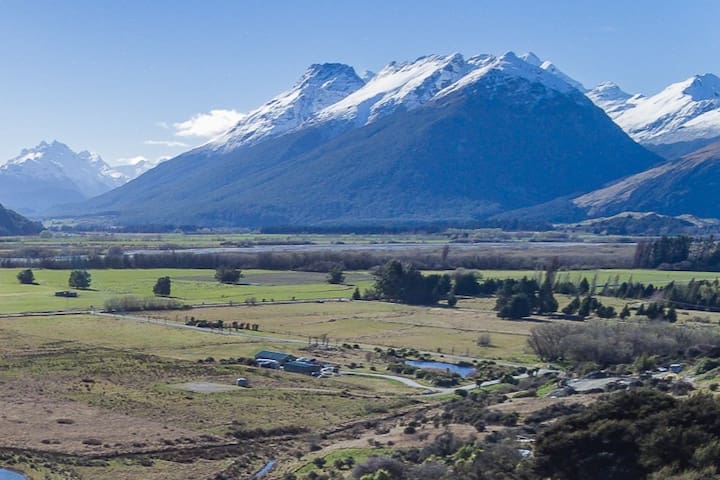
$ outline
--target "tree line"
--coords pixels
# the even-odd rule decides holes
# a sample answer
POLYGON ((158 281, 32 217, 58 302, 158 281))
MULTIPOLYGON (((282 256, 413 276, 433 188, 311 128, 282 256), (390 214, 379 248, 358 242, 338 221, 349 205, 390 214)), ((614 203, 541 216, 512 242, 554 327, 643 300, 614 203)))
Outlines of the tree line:
POLYGON ((639 241, 637 245, 633 263, 635 268, 656 268, 672 270, 687 270, 720 271, 720 242, 712 236, 705 238, 694 238, 686 236, 670 237, 663 236, 657 239, 639 241))
POLYGON ((33 248, 11 253, 8 257, 0 258, 0 268, 22 268, 31 267, 51 269, 145 269, 156 268, 215 269, 221 266, 229 266, 240 269, 299 270, 329 273, 337 264, 342 264, 346 270, 368 270, 382 265, 393 259, 412 264, 421 270, 476 269, 534 269, 547 264, 557 257, 559 267, 567 269, 580 268, 630 268, 634 259, 629 256, 603 254, 602 252, 540 252, 532 256, 511 252, 476 252, 448 247, 435 250, 378 251, 337 250, 333 251, 196 253, 177 251, 164 251, 129 255, 116 248, 107 253, 97 253, 63 256, 59 251, 33 248))

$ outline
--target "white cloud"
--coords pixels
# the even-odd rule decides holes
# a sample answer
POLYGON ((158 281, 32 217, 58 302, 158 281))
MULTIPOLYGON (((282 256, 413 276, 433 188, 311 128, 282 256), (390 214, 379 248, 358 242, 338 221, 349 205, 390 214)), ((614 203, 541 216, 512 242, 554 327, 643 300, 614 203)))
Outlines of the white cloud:
POLYGON ((153 140, 147 140, 143 142, 146 145, 153 145, 171 147, 188 147, 188 144, 184 142, 178 141, 153 140))
POLYGON ((176 130, 175 135, 181 137, 197 137, 209 139, 218 136, 231 128, 241 120, 246 115, 235 110, 230 110, 216 109, 209 112, 197 114, 188 120, 182 122, 174 123, 173 126, 176 130))

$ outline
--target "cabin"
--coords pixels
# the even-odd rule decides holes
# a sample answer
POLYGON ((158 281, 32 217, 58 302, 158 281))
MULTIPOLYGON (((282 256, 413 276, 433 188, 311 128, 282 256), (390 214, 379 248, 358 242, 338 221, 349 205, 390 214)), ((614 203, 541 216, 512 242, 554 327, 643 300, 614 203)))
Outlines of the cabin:
POLYGON ((261 360, 273 360, 277 362, 282 366, 289 362, 295 361, 297 359, 295 356, 286 353, 263 350, 257 353, 254 357, 256 361, 261 360))
POLYGON ((296 360, 287 363, 284 365, 284 369, 286 372, 306 374, 307 375, 319 375, 322 369, 322 365, 318 363, 303 361, 296 360))

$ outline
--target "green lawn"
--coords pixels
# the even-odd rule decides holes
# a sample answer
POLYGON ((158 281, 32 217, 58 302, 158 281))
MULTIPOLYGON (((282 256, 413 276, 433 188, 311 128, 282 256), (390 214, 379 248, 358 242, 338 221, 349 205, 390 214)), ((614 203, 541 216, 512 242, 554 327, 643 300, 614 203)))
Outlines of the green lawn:
MULTIPOLYGON (((68 289, 67 283, 70 270, 33 269, 38 285, 20 285, 15 276, 21 269, 0 269, 0 313, 63 310, 74 309, 101 308, 106 299, 121 295, 151 296, 153 286, 159 277, 170 276, 172 283, 171 296, 189 304, 243 302, 249 298, 256 298, 258 302, 276 300, 330 298, 350 297, 355 287, 351 285, 332 285, 325 282, 323 274, 300 272, 273 272, 261 270, 250 270, 243 272, 242 285, 225 285, 214 281, 214 270, 189 269, 105 270, 91 270, 92 280, 91 290, 80 291, 77 298, 54 297, 54 292, 68 289)), ((372 283, 367 273, 348 274, 348 282, 356 282, 361 289, 367 288, 372 283)))

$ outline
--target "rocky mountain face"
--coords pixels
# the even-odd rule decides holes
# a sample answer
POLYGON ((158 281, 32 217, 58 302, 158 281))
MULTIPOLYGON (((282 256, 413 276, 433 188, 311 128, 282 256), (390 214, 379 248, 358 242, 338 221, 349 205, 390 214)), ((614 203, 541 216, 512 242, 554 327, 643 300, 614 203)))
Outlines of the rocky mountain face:
POLYGON ((572 203, 591 217, 610 215, 625 211, 651 211, 668 215, 676 215, 691 214, 698 217, 720 218, 720 205, 715 201, 720 184, 720 141, 678 159, 671 161, 613 183, 606 187, 575 198, 572 203))
POLYGON ((17 213, 11 210, 7 209, 0 205, 0 236, 29 235, 37 234, 43 229, 43 225, 39 222, 35 222, 31 221, 17 213))

